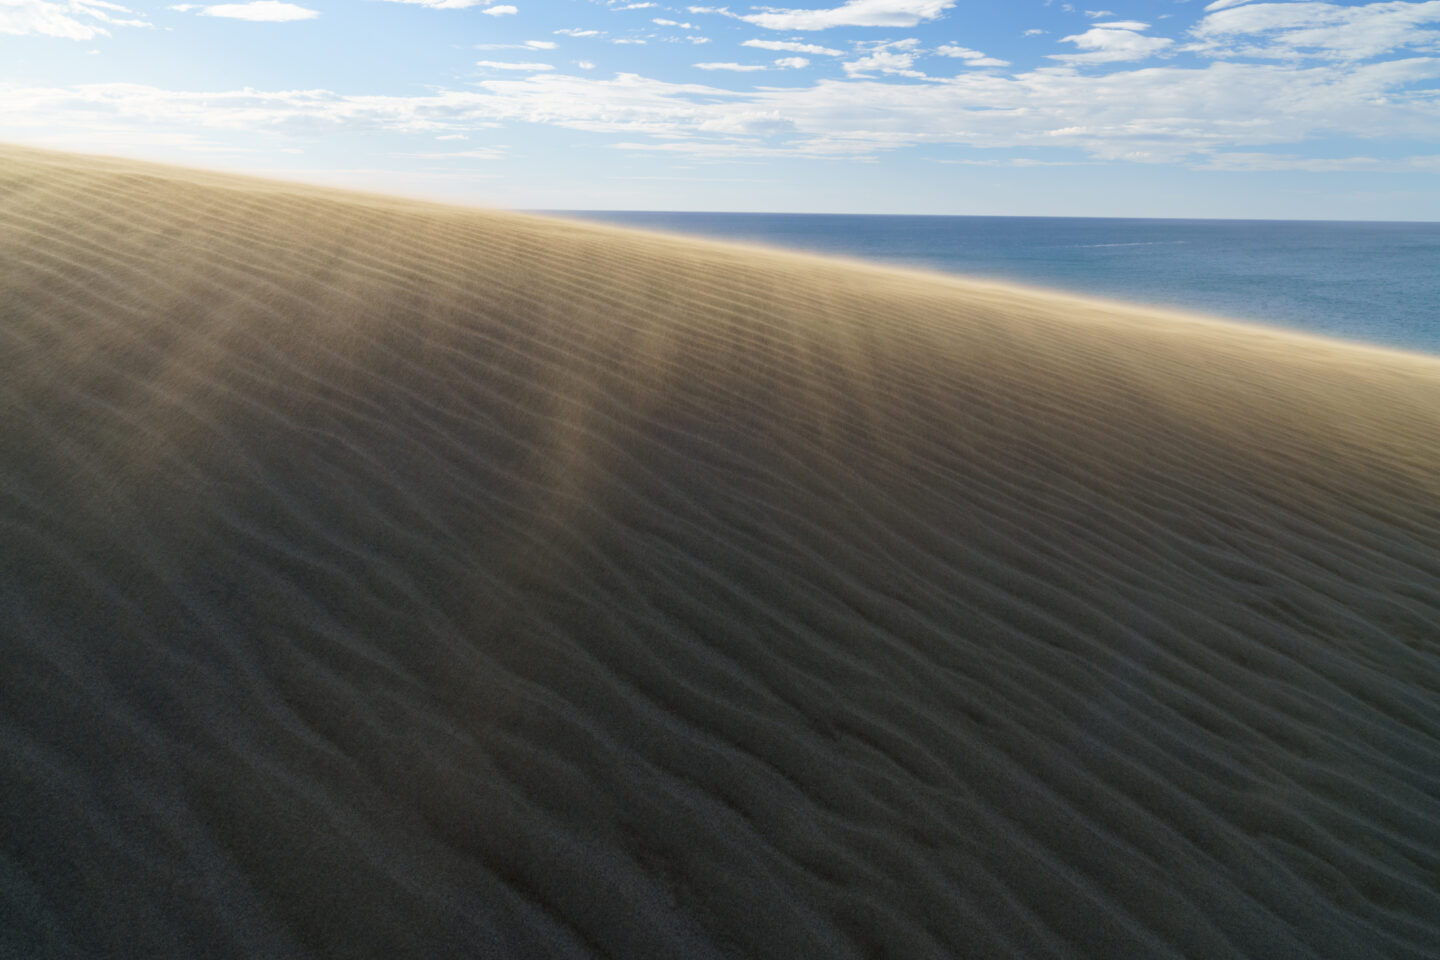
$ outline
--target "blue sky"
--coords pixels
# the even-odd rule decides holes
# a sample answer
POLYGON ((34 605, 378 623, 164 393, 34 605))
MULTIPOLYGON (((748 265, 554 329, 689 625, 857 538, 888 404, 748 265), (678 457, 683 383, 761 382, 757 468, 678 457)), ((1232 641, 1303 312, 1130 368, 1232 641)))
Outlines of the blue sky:
POLYGON ((0 0, 0 140, 125 155, 495 206, 535 209, 638 209, 1440 220, 1440 1, 1094 0, 1093 5, 1032 0, 800 0, 775 6, 599 0, 262 0, 216 4, 97 0, 0 0))

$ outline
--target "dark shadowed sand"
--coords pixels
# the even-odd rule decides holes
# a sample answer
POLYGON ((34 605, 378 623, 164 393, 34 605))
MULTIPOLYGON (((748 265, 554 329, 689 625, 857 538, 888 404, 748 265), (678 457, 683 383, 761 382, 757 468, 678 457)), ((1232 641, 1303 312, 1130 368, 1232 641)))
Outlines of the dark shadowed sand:
POLYGON ((1440 956, 1440 360, 936 276, 645 234, 5 147, 0 164, 0 955, 74 957, 1207 957, 1440 956))

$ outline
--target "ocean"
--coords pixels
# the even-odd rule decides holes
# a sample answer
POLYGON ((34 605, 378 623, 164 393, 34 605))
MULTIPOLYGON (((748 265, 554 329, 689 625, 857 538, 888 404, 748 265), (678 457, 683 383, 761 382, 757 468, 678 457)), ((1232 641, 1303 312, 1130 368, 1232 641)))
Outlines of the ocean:
POLYGON ((571 211, 563 215, 651 229, 775 245, 1192 310, 1386 346, 1440 353, 1440 223, 1197 220, 809 214, 571 211))

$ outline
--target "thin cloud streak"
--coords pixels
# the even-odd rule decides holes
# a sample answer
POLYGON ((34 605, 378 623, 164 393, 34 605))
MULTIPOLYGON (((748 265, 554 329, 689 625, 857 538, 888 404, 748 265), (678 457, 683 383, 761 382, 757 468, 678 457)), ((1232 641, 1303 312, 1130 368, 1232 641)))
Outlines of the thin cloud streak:
MULTIPOLYGON (((840 6, 826 9, 784 9, 766 8, 764 12, 742 15, 729 14, 725 9, 706 11, 723 13, 766 29, 812 31, 843 27, 912 27, 922 22, 936 19, 955 6, 956 0, 850 0, 840 6)), ((694 11, 707 8, 690 8, 694 11)))
POLYGON ((213 5, 202 7, 197 15, 255 22, 288 22, 315 19, 320 15, 318 11, 278 0, 254 0, 250 3, 213 5))

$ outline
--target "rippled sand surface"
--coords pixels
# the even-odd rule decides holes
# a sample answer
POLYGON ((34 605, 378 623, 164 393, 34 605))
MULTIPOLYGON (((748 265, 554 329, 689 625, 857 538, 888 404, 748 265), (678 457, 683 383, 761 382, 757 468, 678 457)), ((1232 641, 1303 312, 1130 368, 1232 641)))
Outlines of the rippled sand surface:
POLYGON ((73 957, 1401 957, 1440 956, 1440 359, 818 258, 8 147, 0 149, 0 955, 73 957))

